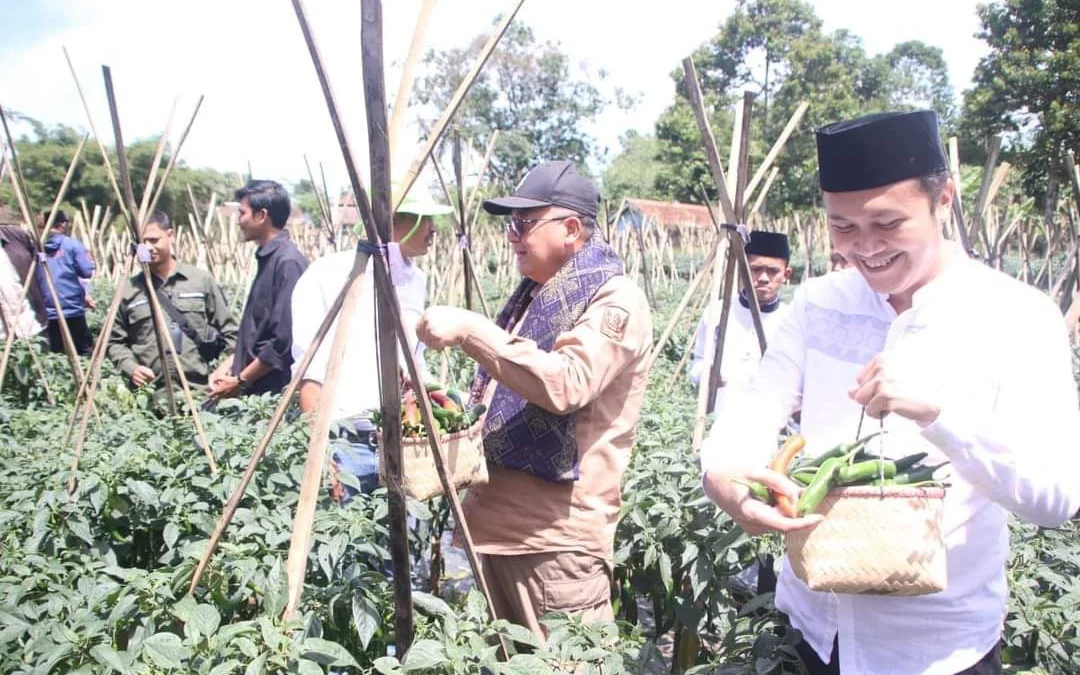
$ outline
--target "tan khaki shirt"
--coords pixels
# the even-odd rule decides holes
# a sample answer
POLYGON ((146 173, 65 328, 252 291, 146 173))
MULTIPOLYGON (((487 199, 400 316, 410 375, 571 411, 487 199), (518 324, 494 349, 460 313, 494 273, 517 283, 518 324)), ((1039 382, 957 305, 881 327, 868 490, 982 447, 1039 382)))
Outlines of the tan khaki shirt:
MULTIPOLYGON (((628 465, 647 379, 646 358, 652 342, 652 314, 643 291, 627 276, 615 276, 602 286, 573 328, 559 336, 550 352, 543 351, 531 340, 514 336, 490 323, 469 333, 461 348, 496 380, 540 407, 559 414, 577 413, 576 434, 580 466, 580 480, 554 484, 521 471, 489 466, 490 483, 470 488, 462 504, 477 552, 494 555, 507 555, 557 551, 578 551, 612 561, 615 531, 621 507, 621 482, 628 465)), ((488 401, 493 393, 494 381, 487 392, 488 401)))

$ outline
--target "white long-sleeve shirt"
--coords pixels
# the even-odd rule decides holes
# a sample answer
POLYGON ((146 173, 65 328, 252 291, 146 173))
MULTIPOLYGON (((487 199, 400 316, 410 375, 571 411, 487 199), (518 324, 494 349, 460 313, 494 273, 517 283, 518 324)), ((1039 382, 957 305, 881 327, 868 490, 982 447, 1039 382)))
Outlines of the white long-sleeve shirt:
MULTIPOLYGON (((717 389, 716 401, 712 411, 719 412, 727 395, 747 384, 756 371, 762 356, 750 310, 734 298, 732 304, 725 339, 721 373, 726 385, 717 389)), ((705 371, 706 354, 711 359, 714 353, 721 312, 721 302, 717 299, 702 317, 697 326, 691 361, 688 367, 688 378, 692 384, 698 385, 702 378, 707 378, 709 373, 705 371)), ((761 312, 762 325, 768 345, 789 310, 790 305, 780 304, 773 312, 761 312)))
MULTIPOLYGON (((943 274, 914 294, 913 307, 898 316, 883 296, 872 291, 855 268, 808 281, 797 290, 789 316, 774 337, 754 379, 737 399, 730 400, 710 431, 702 450, 702 471, 765 465, 776 449, 775 431, 793 410, 800 409, 808 457, 855 438, 861 408, 848 396, 860 368, 880 352, 899 369, 897 386, 906 387, 910 397, 937 402, 942 412, 926 429, 893 414, 885 419, 884 453, 893 458, 928 451, 928 462, 950 461, 944 516, 949 581, 945 592, 917 597, 891 597, 813 592, 784 565, 777 587, 776 605, 803 634, 810 646, 827 662, 837 634, 841 673, 863 675, 951 675, 975 664, 999 640, 1007 605, 1008 513, 1044 527, 1058 527, 1080 509, 1080 451, 1080 411, 1063 317, 1049 299, 1038 291, 960 255, 943 274)), ((862 434, 878 430, 878 421, 867 418, 862 434)))
MULTIPOLYGON (((374 278, 375 260, 369 260, 350 326, 333 408, 335 420, 361 415, 380 406, 378 353, 376 349, 376 324, 374 278)), ((291 300, 293 374, 310 347, 321 323, 347 281, 355 259, 355 251, 348 250, 327 255, 312 262, 296 283, 291 300)), ((407 282, 394 287, 408 334, 415 339, 415 328, 425 308, 426 296, 426 275, 417 267, 411 267, 407 282)), ((336 318, 308 367, 304 378, 321 384, 325 379, 335 333, 340 320, 336 318)), ((423 357, 424 345, 417 341, 414 348, 422 379, 429 379, 423 357)), ((399 348, 398 353, 403 372, 407 372, 403 355, 399 348)))

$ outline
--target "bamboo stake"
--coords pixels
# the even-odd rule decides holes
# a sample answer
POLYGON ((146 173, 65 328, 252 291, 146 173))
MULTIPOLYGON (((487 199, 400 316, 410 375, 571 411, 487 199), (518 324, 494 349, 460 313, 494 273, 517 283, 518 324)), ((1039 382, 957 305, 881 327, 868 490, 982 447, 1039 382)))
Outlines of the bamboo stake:
POLYGON ((701 271, 690 283, 687 289, 673 313, 667 325, 659 338, 652 348, 648 358, 646 372, 651 372, 652 367, 669 340, 686 310, 704 281, 709 275, 709 271, 716 258, 717 248, 715 244, 703 262, 701 271))
POLYGON ((415 66, 423 49, 424 39, 433 9, 435 4, 435 0, 423 0, 414 28, 413 34, 396 95, 394 100, 388 132, 390 147, 392 151, 396 148, 400 138, 400 132, 405 114, 408 108, 409 95, 413 86, 415 66))
MULTIPOLYGON (((117 315, 126 284, 133 271, 133 262, 126 262, 115 267, 123 272, 116 278, 114 294, 95 345, 91 362, 90 381, 82 384, 77 393, 65 440, 69 440, 78 418, 80 402, 85 398, 92 402, 100 381, 102 364, 107 350, 107 342, 117 315)), ((152 199, 147 205, 145 198, 153 184, 153 180, 148 180, 144 193, 143 208, 134 216, 141 224, 155 208, 200 109, 204 97, 200 96, 189 121, 179 139, 176 149, 172 154, 152 199)), ((179 364, 178 356, 174 353, 174 365, 180 372, 181 382, 197 432, 198 437, 209 460, 212 472, 216 472, 216 467, 208 441, 188 386, 179 364)), ((82 419, 77 437, 72 468, 72 475, 69 481, 69 494, 75 490, 75 476, 86 435, 86 420, 82 419)), ((130 203, 117 187, 116 198, 121 207, 121 212, 128 221, 132 247, 140 240, 137 229, 130 229, 132 214, 129 206, 134 204, 133 193, 130 203)), ((167 400, 170 404, 170 412, 175 415, 175 404, 171 389, 168 361, 158 351, 163 371, 164 386, 168 387, 167 400)), ((122 245, 114 232, 110 232, 110 241, 119 251, 113 259, 129 261, 135 253, 124 255, 122 245)), ((155 176, 157 168, 160 164, 161 152, 168 135, 166 130, 160 140, 151 177, 155 176)), ((153 324, 159 348, 163 345, 156 317, 153 324)), ((110 164, 106 163, 106 170, 114 187, 118 185, 110 164)), ((147 282, 148 287, 152 285, 151 275, 147 274, 143 277, 147 282)), ((106 207, 106 220, 110 210, 106 207)), ((81 90, 76 77, 76 86, 81 90)), ((124 179, 130 183, 130 176, 124 179)), ((126 150, 124 154, 126 164, 126 150)))
MULTIPOLYGON (((467 246, 461 246, 462 262, 464 269, 466 282, 471 281, 478 290, 479 300, 484 316, 490 318, 491 316, 488 306, 474 268, 470 251, 467 246)), ((450 203, 454 202, 448 187, 442 175, 437 162, 432 162, 436 175, 445 196, 450 203)), ((463 236, 467 238, 464 228, 455 211, 455 217, 458 227, 458 242, 463 236)), ((466 286, 466 307, 471 310, 469 301, 470 295, 468 290, 470 286, 466 286)))
MULTIPOLYGON (((777 139, 761 164, 748 184, 745 191, 745 198, 742 203, 744 210, 747 205, 757 186, 770 169, 791 135, 797 127, 809 106, 809 101, 802 101, 777 139)), ((757 211, 761 196, 752 211, 752 213, 757 211)))
POLYGON ((480 72, 523 4, 525 0, 513 0, 514 4, 511 10, 504 17, 465 76, 444 112, 429 134, 427 141, 419 155, 410 166, 401 181, 401 193, 394 205, 393 211, 396 211, 411 188, 424 164, 430 156, 436 144, 461 104, 480 72))
MULTIPOLYGON (((366 96, 374 199, 370 203, 362 186, 324 69, 300 0, 292 0, 306 42, 322 88, 365 228, 372 243, 382 243, 390 239, 391 199, 382 60, 381 5, 378 0, 364 0, 362 35, 363 67, 366 96)), ((404 499, 395 500, 395 493, 400 494, 400 486, 392 485, 395 476, 400 474, 400 426, 389 422, 383 430, 383 455, 390 483, 391 554, 395 559, 396 633, 399 655, 406 652, 412 637, 411 602, 402 603, 412 596, 408 581, 407 541, 401 537, 407 532, 395 531, 394 524, 404 525, 404 499), (405 576, 400 575, 399 556, 405 553, 405 576), (396 537, 402 546, 393 545, 396 537), (394 512, 398 508, 401 512, 397 518, 394 512)), ((411 377, 417 390, 423 392, 423 383, 419 381, 414 355, 407 340, 385 258, 376 257, 375 275, 377 299, 379 303, 380 339, 385 337, 387 328, 394 330, 408 361, 411 377)), ((400 396, 398 390, 396 349, 381 355, 382 403, 383 419, 395 421, 400 413, 400 396)), ((471 537, 461 512, 456 493, 451 487, 448 491, 452 509, 465 537, 466 551, 480 587, 494 613, 487 587, 471 545, 471 537)), ((419 396, 422 416, 434 454, 436 467, 444 486, 449 485, 444 459, 434 428, 430 409, 424 396, 419 396)), ((379 343, 388 348, 394 343, 383 340, 379 343)), ((411 181, 402 188, 407 193, 411 181)))
MULTIPOLYGON (((35 270, 40 266, 49 293, 56 311, 63 346, 76 383, 81 383, 83 379, 83 372, 52 276, 47 264, 41 265, 36 258, 31 263, 17 306, 22 306, 29 291, 29 286, 35 277, 35 270)), ((4 110, 0 106, 0 121, 3 127, 5 139, 10 152, 12 169, 9 174, 18 204, 28 228, 33 232, 34 222, 25 185, 21 178, 22 174, 15 146, 11 136, 4 110)), ((56 215, 59 206, 66 194, 86 141, 85 136, 76 150, 50 212, 39 236, 39 245, 43 248, 56 215)), ((5 355, 0 366, 0 387, 3 382, 8 356, 14 337, 13 333, 8 336, 5 346, 5 355)))
MULTIPOLYGON (((85 112, 86 112, 88 123, 101 153, 108 177, 116 195, 122 194, 111 165, 108 153, 101 136, 97 131, 95 124, 80 83, 75 71, 71 58, 65 46, 62 49, 67 63, 85 112)), ((125 208, 122 198, 120 201, 121 209, 125 208)))
POLYGON ((349 336, 349 331, 364 282, 363 276, 368 263, 368 253, 358 251, 349 280, 346 284, 346 297, 332 343, 326 374, 320 393, 317 412, 310 438, 298 502, 295 513, 286 569, 288 581, 288 600, 283 616, 284 621, 290 620, 294 615, 300 603, 308 556, 312 538, 312 527, 325 466, 326 452, 343 359, 349 336))
POLYGON ((470 222, 476 224, 480 204, 477 198, 481 191, 482 179, 488 168, 499 136, 499 132, 496 128, 492 133, 489 139, 481 165, 477 175, 477 182, 472 191, 470 192, 466 208, 466 213, 472 213, 475 206, 477 215, 474 215, 470 222))

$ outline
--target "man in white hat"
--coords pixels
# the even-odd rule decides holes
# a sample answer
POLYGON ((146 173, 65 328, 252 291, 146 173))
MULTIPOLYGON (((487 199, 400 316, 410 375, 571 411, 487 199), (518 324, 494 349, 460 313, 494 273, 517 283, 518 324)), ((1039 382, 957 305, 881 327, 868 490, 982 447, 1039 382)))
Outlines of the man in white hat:
MULTIPOLYGON (((378 484, 378 464, 370 412, 380 407, 379 372, 376 345, 374 262, 369 262, 364 274, 363 285, 352 320, 342 364, 343 374, 339 381, 332 412, 340 430, 336 433, 334 459, 339 471, 351 475, 366 493, 378 484)), ((426 306, 427 275, 410 260, 426 254, 435 234, 433 216, 451 214, 453 209, 416 195, 414 190, 394 214, 392 236, 404 260, 404 266, 392 266, 391 272, 403 319, 424 376, 422 353, 424 346, 415 339, 415 327, 426 306)), ((294 373, 310 346, 320 325, 347 280, 355 259, 355 251, 349 250, 325 256, 313 262, 298 281, 292 295, 293 336, 292 347, 294 373)), ((336 319, 311 362, 300 385, 299 401, 302 412, 311 414, 317 410, 337 323, 336 319)), ((357 491, 352 485, 334 486, 335 492, 347 501, 357 491)))

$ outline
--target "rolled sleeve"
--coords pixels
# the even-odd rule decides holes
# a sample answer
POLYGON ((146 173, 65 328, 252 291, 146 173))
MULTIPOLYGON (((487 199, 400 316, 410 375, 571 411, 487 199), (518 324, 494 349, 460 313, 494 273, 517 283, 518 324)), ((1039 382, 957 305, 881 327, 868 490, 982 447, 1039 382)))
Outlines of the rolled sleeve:
POLYGON ((556 414, 569 414, 589 405, 628 367, 647 353, 651 345, 652 328, 651 313, 644 295, 630 279, 616 276, 602 287, 573 327, 558 336, 550 352, 543 350, 532 340, 511 335, 489 321, 480 319, 463 342, 462 349, 495 379, 532 403, 556 414))

